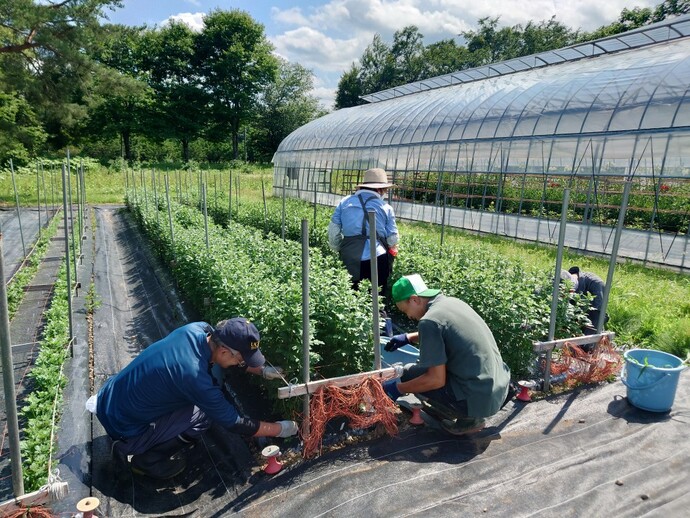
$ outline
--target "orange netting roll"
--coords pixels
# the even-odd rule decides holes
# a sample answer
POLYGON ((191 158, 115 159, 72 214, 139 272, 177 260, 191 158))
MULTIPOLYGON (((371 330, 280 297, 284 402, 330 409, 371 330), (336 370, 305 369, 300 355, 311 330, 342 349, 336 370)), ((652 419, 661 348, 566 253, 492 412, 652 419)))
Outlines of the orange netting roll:
POLYGON ((604 381, 619 373, 623 360, 621 355, 615 350, 607 336, 602 338, 591 353, 586 352, 576 344, 564 343, 559 360, 552 364, 552 374, 567 373, 565 383, 570 386, 580 383, 595 383, 604 381))
POLYGON ((387 433, 392 436, 396 435, 398 431, 397 420, 397 406, 385 393, 378 378, 370 377, 356 385, 348 387, 325 386, 316 391, 311 397, 310 404, 310 435, 304 438, 303 458, 309 458, 321 451, 323 435, 328 421, 342 415, 348 419, 350 427, 354 429, 364 429, 380 423, 384 426, 387 433))

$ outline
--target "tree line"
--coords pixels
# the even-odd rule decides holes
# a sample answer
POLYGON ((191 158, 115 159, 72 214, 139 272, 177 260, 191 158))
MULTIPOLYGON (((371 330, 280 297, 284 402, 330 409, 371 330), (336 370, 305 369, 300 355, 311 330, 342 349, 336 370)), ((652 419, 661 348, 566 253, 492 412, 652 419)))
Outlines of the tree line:
POLYGON ((0 5, 0 164, 12 158, 18 163, 69 145, 94 156, 131 160, 196 159, 213 162, 240 158, 255 161, 269 161, 281 140, 293 130, 323 113, 312 94, 314 76, 308 69, 275 56, 262 26, 241 10, 215 10, 204 17, 202 30, 195 32, 184 23, 172 22, 162 27, 134 27, 105 23, 108 12, 121 6, 121 0, 97 0, 41 1, 9 0, 0 5))
POLYGON ((459 44, 452 37, 424 46, 423 37, 416 26, 408 26, 395 33, 391 45, 386 44, 378 33, 364 51, 358 62, 354 63, 341 77, 338 86, 335 105, 336 109, 360 105, 364 103, 361 96, 413 82, 441 75, 472 68, 614 35, 663 20, 669 17, 690 12, 690 0, 667 0, 653 8, 643 8, 623 9, 617 20, 592 32, 585 32, 569 28, 554 18, 536 23, 531 21, 524 25, 499 27, 499 18, 486 17, 479 20, 477 30, 466 31, 458 35, 465 43, 459 44))
MULTIPOLYGON (((202 30, 196 32, 180 21, 160 27, 133 27, 108 23, 107 14, 123 5, 121 0, 5 0, 0 3, 0 165, 12 158, 17 164, 70 147, 80 153, 105 159, 226 161, 239 158, 254 161, 269 161, 284 136, 324 113, 313 94, 313 74, 303 66, 278 58, 261 25, 244 11, 216 9, 204 17, 202 30)), ((364 103, 360 96, 406 83, 611 35, 690 11, 690 0, 667 0, 653 9, 624 9, 617 21, 589 33, 571 29, 554 19, 500 28, 498 18, 479 19, 477 30, 461 33, 462 45, 450 38, 424 46, 422 33, 413 25, 396 32, 389 46, 377 34, 358 60, 341 76, 336 95, 335 110, 364 103)))

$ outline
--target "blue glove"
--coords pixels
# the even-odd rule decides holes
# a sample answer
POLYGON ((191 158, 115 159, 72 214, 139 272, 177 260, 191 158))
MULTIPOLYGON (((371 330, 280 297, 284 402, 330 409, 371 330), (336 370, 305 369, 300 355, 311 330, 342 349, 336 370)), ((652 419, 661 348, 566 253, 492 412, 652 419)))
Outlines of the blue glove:
POLYGON ((406 333, 402 333, 404 334, 399 334, 392 337, 384 347, 384 350, 390 352, 394 351, 401 347, 410 343, 406 333))
POLYGON ((395 402, 402 394, 397 387, 398 379, 393 379, 387 381, 382 384, 382 386, 386 394, 395 402))

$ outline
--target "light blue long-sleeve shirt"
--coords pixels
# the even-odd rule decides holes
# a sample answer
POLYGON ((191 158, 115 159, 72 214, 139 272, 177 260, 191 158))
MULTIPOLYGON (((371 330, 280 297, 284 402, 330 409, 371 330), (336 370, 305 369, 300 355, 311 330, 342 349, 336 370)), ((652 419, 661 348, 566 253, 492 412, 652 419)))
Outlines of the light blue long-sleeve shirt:
MULTIPOLYGON (((353 194, 342 199, 336 208, 332 217, 329 232, 329 241, 332 248, 338 250, 342 238, 361 234, 363 217, 365 221, 365 233, 369 234, 368 214, 364 214, 358 195, 361 195, 366 204, 367 211, 374 210, 376 215, 376 226, 378 237, 384 239, 389 247, 398 244, 398 232, 393 209, 381 196, 370 190, 360 189, 353 194)), ((363 249, 361 261, 371 260, 369 239, 367 240, 363 249)), ((381 243, 377 241, 377 256, 385 254, 386 250, 381 243)))

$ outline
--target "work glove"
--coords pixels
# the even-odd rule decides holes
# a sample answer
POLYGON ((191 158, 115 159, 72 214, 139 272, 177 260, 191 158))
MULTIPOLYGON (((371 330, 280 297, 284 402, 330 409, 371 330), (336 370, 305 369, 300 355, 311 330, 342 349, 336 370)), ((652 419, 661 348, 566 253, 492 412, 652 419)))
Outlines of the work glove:
POLYGON ((265 366, 262 369, 262 378, 270 380, 278 379, 282 379, 284 370, 281 367, 265 366))
POLYGON ((386 394, 395 402, 402 394, 397 387, 398 379, 393 379, 383 382, 382 386, 386 394))
POLYGON ((401 347, 410 343, 410 342, 406 333, 394 335, 388 342, 384 347, 385 351, 391 352, 396 350, 401 347))
POLYGON ((289 437, 297 434, 299 429, 298 425, 295 421, 287 420, 277 421, 281 426, 281 432, 275 437, 284 438, 289 437))

